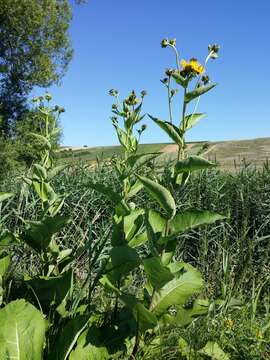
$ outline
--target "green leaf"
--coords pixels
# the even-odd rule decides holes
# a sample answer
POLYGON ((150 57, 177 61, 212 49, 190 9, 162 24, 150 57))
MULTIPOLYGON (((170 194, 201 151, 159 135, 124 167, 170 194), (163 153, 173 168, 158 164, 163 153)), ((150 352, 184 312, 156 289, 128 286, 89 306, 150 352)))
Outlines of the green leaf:
POLYGON ((32 184, 36 192, 40 198, 43 202, 48 202, 53 201, 56 197, 56 195, 53 189, 50 185, 49 183, 35 179, 32 182, 32 184))
POLYGON ((47 172, 45 168, 39 164, 34 164, 33 167, 33 179, 38 180, 46 180, 47 178, 47 172))
POLYGON ((208 341, 204 348, 203 347, 200 351, 199 349, 199 353, 205 355, 209 357, 213 360, 229 360, 230 358, 220 347, 216 342, 208 341))
POLYGON ((183 160, 177 162, 175 166, 175 172, 178 174, 187 172, 191 172, 199 170, 207 169, 216 167, 218 165, 217 164, 210 162, 203 158, 198 156, 191 156, 183 160))
POLYGON ((52 349, 51 348, 49 359, 54 360, 66 360, 71 352, 79 337, 85 329, 87 325, 89 320, 89 316, 83 315, 78 315, 69 321, 64 328, 62 332, 57 335, 56 341, 52 349))
POLYGON ((148 115, 159 127, 163 129, 174 142, 180 146, 183 146, 183 140, 180 133, 179 129, 174 125, 168 122, 160 120, 148 114, 148 115))
POLYGON ((143 304, 138 301, 134 296, 130 295, 124 295, 124 294, 120 296, 120 298, 126 305, 132 309, 132 312, 134 317, 138 324, 140 332, 145 332, 146 330, 154 328, 157 324, 157 320, 156 316, 144 307, 143 304))
POLYGON ((7 271, 9 267, 10 263, 10 259, 11 260, 9 255, 5 255, 7 254, 5 252, 1 253, 0 251, 0 277, 3 277, 7 271))
POLYGON ((144 154, 134 155, 130 156, 127 160, 127 165, 131 168, 134 173, 144 165, 155 158, 161 154, 159 153, 146 153, 148 154, 144 154))
POLYGON ((45 340, 46 322, 41 312, 37 310, 34 306, 22 299, 20 300, 13 301, 0 310, 0 359, 37 360, 43 359, 43 349, 45 340))
POLYGON ((49 140, 44 136, 36 133, 30 132, 29 135, 34 137, 41 142, 46 145, 46 147, 49 151, 51 148, 51 144, 49 140))
POLYGON ((129 241, 128 245, 133 248, 135 248, 140 246, 146 243, 148 239, 147 234, 147 232, 145 231, 141 233, 133 237, 134 238, 130 241, 129 241))
POLYGON ((117 193, 110 187, 104 186, 103 184, 99 183, 87 182, 87 185, 93 189, 105 195, 112 201, 116 204, 120 202, 122 200, 121 196, 117 193))
POLYGON ((49 245, 53 235, 59 232, 64 226, 70 222, 70 219, 66 217, 57 215, 58 216, 50 217, 48 216, 41 221, 29 221, 28 223, 29 227, 20 237, 23 241, 39 253, 43 252, 49 245))
POLYGON ((217 221, 225 219, 226 217, 217 213, 207 211, 193 210, 189 210, 191 211, 186 211, 182 213, 177 213, 170 223, 169 228, 169 234, 167 237, 161 238, 159 242, 162 243, 175 239, 176 236, 182 233, 195 228, 199 226, 212 224, 217 221))
POLYGON ((205 114, 203 113, 195 113, 193 114, 187 115, 185 116, 183 126, 185 131, 191 128, 197 124, 201 118, 205 117, 205 114))
POLYGON ((178 84, 185 88, 186 88, 188 84, 188 80, 181 76, 179 72, 175 71, 172 74, 172 76, 176 82, 178 84))
POLYGON ((11 193, 0 192, 0 203, 5 200, 13 196, 13 194, 11 193))
POLYGON ((71 288, 73 274, 71 269, 58 276, 54 276, 50 277, 42 276, 28 280, 25 280, 26 285, 28 285, 38 299, 43 309, 49 309, 51 305, 59 305, 64 299, 66 295, 67 295, 71 288))
POLYGON ((162 265, 161 260, 157 257, 154 257, 146 259, 143 261, 144 269, 145 271, 149 281, 153 288, 157 289, 157 290, 161 288, 168 282, 174 278, 173 274, 171 273, 169 269, 162 265))
POLYGON ((142 209, 134 209, 131 213, 123 218, 124 222, 124 228, 125 238, 127 242, 131 241, 134 236, 139 232, 142 227, 144 219, 144 210, 142 209))
POLYGON ((127 197, 130 198, 136 195, 143 187, 142 183, 138 180, 136 180, 136 181, 131 187, 128 192, 127 197))
POLYGON ((174 305, 184 305, 187 300, 193 295, 201 291, 203 284, 203 280, 201 275, 199 271, 186 271, 186 272, 170 281, 158 291, 154 294, 151 306, 151 311, 158 315, 160 315, 166 311, 170 307, 174 305))
POLYGON ((69 164, 64 164, 54 167, 49 171, 48 176, 49 180, 50 180, 60 173, 69 166, 67 165, 69 164))
POLYGON ((14 245, 17 244, 17 240, 15 236, 12 232, 6 231, 4 233, 0 235, 0 248, 2 247, 4 248, 10 245, 14 245))
POLYGON ((176 207, 175 202, 170 192, 166 188, 154 181, 142 176, 137 175, 137 176, 144 186, 147 191, 153 199, 157 201, 159 204, 164 210, 168 219, 170 219, 174 216, 176 211, 176 207))
POLYGON ((190 102, 192 100, 202 95, 210 90, 216 86, 218 84, 212 84, 205 86, 201 86, 190 92, 187 92, 185 96, 185 102, 186 104, 190 102))
POLYGON ((119 280, 123 277, 124 277, 132 270, 140 265, 141 261, 135 249, 132 248, 127 246, 117 246, 111 249, 111 259, 114 270, 114 276, 119 280))
POLYGON ((69 360, 106 360, 110 358, 108 351, 101 339, 102 337, 101 331, 97 328, 93 326, 88 330, 84 331, 79 338, 75 350, 71 352, 69 360))
POLYGON ((157 211, 152 209, 150 209, 148 213, 148 219, 150 226, 151 224, 152 229, 156 235, 157 234, 163 235, 165 234, 166 222, 167 222, 165 218, 157 211))

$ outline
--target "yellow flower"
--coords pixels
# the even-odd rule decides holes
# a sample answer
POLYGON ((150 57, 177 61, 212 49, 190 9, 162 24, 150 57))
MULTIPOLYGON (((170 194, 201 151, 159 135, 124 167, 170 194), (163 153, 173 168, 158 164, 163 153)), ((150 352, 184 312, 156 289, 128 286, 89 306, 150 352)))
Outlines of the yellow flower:
POLYGON ((189 74, 191 73, 199 75, 203 73, 204 73, 204 67, 196 60, 198 59, 193 58, 188 62, 184 60, 185 59, 181 60, 182 70, 184 73, 189 74))
POLYGON ((232 329, 234 325, 234 321, 230 318, 227 318, 225 322, 227 328, 231 330, 232 329))

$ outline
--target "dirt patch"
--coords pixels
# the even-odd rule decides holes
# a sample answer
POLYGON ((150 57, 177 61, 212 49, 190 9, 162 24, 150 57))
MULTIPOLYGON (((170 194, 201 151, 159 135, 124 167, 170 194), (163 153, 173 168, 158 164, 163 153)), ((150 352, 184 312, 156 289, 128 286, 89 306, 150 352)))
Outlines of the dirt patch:
POLYGON ((162 152, 165 153, 173 153, 178 151, 178 145, 172 144, 170 145, 168 145, 161 149, 162 152))

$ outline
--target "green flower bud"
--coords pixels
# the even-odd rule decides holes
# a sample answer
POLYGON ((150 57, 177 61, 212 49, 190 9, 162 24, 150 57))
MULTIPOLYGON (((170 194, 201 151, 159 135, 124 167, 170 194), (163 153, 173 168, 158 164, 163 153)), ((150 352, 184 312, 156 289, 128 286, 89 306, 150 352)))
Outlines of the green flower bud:
POLYGON ((208 84, 210 80, 209 76, 207 75, 203 75, 201 79, 204 85, 208 84))
POLYGON ((147 126, 148 125, 144 124, 141 126, 141 130, 142 132, 146 130, 147 126))
POLYGON ((47 101, 53 100, 52 99, 52 95, 48 93, 46 93, 45 96, 44 96, 47 101))
POLYGON ((170 38, 169 43, 171 46, 176 46, 176 39, 174 38, 175 39, 171 39, 170 38))
POLYGON ((161 46, 162 48, 166 48, 169 44, 169 40, 166 38, 167 39, 163 39, 161 42, 161 46))
POLYGON ((165 74, 169 77, 171 77, 175 70, 173 69, 166 69, 165 74))
POLYGON ((113 110, 117 110, 118 109, 118 105, 116 104, 112 104, 112 108, 113 110))
POLYGON ((115 97, 116 97, 120 94, 119 93, 118 91, 114 89, 110 89, 109 91, 109 95, 115 97))
POLYGON ((141 92, 141 96, 144 97, 147 95, 147 91, 143 90, 141 92))
POLYGON ((212 44, 211 46, 211 43, 208 47, 209 55, 210 53, 210 58, 215 59, 218 57, 218 54, 220 47, 218 44, 212 44))

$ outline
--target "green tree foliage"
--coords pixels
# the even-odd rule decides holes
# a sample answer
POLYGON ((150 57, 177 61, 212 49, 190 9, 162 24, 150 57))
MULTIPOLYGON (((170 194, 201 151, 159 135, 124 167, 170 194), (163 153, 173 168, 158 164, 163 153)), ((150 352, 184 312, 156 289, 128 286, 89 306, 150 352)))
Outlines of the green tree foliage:
POLYGON ((68 30, 71 18, 71 9, 68 0, 0 0, 0 95, 1 113, 3 118, 1 129, 5 136, 9 136, 13 134, 15 122, 22 118, 27 108, 26 101, 27 96, 34 86, 46 87, 60 80, 63 75, 72 56, 72 50, 68 34, 68 30))

